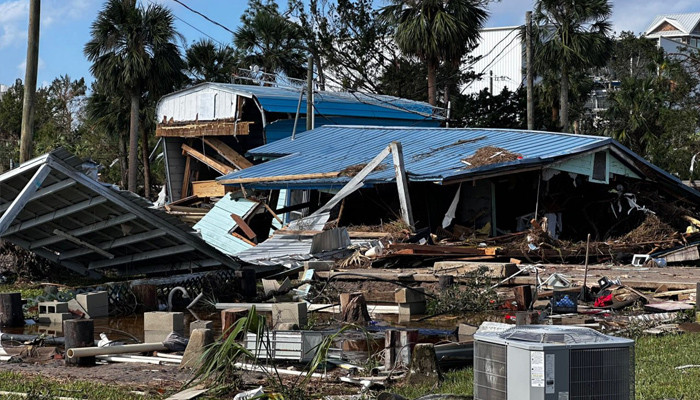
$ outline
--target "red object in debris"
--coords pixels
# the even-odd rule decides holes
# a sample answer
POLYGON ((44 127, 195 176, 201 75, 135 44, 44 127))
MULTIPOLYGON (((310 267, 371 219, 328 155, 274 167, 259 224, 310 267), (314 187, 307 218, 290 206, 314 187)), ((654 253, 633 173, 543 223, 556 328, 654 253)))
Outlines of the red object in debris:
POLYGON ((594 305, 596 307, 605 307, 612 304, 613 302, 613 297, 612 293, 599 297, 595 300, 594 305))

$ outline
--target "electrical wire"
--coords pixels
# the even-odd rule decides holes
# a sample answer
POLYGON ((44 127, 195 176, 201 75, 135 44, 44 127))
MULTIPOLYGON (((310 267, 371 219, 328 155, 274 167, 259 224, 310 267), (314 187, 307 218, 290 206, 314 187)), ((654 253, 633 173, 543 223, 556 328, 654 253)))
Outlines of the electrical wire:
POLYGON ((229 28, 222 24, 210 18, 206 15, 190 7, 181 1, 179 0, 172 0, 175 2, 186 8, 188 10, 202 17, 208 21, 218 26, 231 33, 231 34, 235 34, 235 32, 229 28))
MULTIPOLYGON (((509 53, 513 48, 509 49, 509 46, 517 39, 516 35, 508 44, 504 46, 502 50, 493 58, 491 62, 484 67, 479 73, 479 75, 483 74, 486 70, 487 69, 495 63, 495 62, 500 60, 500 58, 507 49, 509 53)), ((470 87, 477 80, 472 80, 470 83, 460 90, 460 94, 464 93, 464 91, 470 87)))

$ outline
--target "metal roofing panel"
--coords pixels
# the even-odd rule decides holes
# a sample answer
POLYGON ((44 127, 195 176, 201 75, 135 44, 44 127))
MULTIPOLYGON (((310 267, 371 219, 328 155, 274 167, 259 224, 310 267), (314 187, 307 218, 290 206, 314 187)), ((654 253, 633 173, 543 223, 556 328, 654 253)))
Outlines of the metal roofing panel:
POLYGON ((245 219, 256 207, 259 203, 245 199, 234 199, 229 192, 226 196, 222 197, 215 205, 198 223, 194 225, 194 229, 199 231, 202 236, 203 240, 223 253, 230 255, 234 255, 253 246, 229 233, 237 226, 230 214, 235 214, 245 219))
MULTIPOLYGON (((422 120, 427 119, 444 120, 443 110, 425 103, 390 96, 344 92, 320 92, 315 95, 315 107, 318 114, 328 116, 348 116, 387 119, 395 119, 422 120)), ((220 83, 204 83, 164 96, 160 103, 177 96, 185 96, 189 93, 207 88, 217 89, 224 92, 239 93, 247 97, 255 97, 266 112, 296 113, 299 100, 299 91, 290 88, 220 83)), ((301 107, 302 111, 306 109, 306 101, 304 96, 301 107)))
POLYGON ((231 267, 238 266, 235 261, 210 247, 176 217, 152 208, 152 203, 134 194, 91 179, 78 170, 81 162, 64 150, 60 149, 25 163, 15 169, 0 175, 0 234, 2 238, 77 272, 94 276, 101 272, 109 271, 119 275, 152 273, 180 269, 194 269, 221 265, 231 267))
MULTIPOLYGON (((601 146, 611 142, 610 138, 534 131, 467 128, 368 127, 356 126, 325 126, 299 135, 294 140, 285 139, 251 150, 249 154, 255 156, 276 156, 281 157, 226 176, 219 179, 264 177, 341 171, 347 167, 366 163, 393 141, 399 141, 402 145, 407 175, 411 181, 440 181, 447 178, 490 170, 511 165, 527 164, 536 161, 552 159, 585 150, 590 146, 601 146), (460 160, 473 155, 480 147, 496 146, 521 155, 523 160, 468 169, 460 160)), ((382 168, 370 174, 366 180, 369 184, 394 180, 394 172, 390 159, 385 159, 382 168)), ((330 182, 342 182, 348 179, 341 177, 326 180, 330 182)))
POLYGON ((647 34, 654 29, 663 21, 665 20, 673 25, 687 34, 693 31, 693 30, 700 22, 700 11, 695 13, 668 14, 657 15, 645 31, 647 34))

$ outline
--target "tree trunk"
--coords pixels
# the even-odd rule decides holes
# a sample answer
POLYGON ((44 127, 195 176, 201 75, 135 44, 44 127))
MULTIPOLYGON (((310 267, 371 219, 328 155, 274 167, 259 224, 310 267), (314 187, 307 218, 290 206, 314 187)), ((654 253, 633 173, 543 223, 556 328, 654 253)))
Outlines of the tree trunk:
POLYGON ((118 147, 119 145, 118 153, 120 168, 120 175, 121 179, 120 186, 121 188, 125 188, 127 184, 128 180, 128 173, 127 150, 127 141, 128 133, 124 132, 119 133, 119 138, 118 147))
POLYGON ((140 96, 135 92, 131 94, 130 126, 129 139, 128 168, 128 190, 135 193, 137 190, 138 166, 138 150, 139 116, 140 96))
POLYGON ((429 104, 435 107, 436 103, 436 99, 437 95, 436 84, 437 62, 432 60, 428 60, 428 92, 429 104))
POLYGON ((144 197, 150 200, 151 192, 150 193, 151 186, 151 181, 150 183, 151 174, 149 158, 148 134, 146 129, 143 127, 141 128, 142 138, 142 160, 143 166, 144 188, 144 197))
POLYGON ((559 114, 560 120, 560 124, 563 132, 567 132, 569 129, 569 87, 568 66, 564 63, 562 63, 561 72, 560 102, 560 109, 559 114))

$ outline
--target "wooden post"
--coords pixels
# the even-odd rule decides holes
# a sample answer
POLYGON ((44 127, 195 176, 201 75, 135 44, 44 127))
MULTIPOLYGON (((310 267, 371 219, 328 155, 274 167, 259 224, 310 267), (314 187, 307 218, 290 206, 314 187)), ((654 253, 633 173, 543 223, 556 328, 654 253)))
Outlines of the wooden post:
POLYGON ((222 340, 228 338, 230 330, 237 320, 241 317, 247 315, 248 311, 246 308, 229 308, 231 309, 222 310, 221 313, 222 335, 222 340))
POLYGON ((131 289, 135 296, 143 312, 158 311, 157 288, 155 285, 135 285, 131 289))
POLYGON ((19 327, 24 325, 24 317, 22 307, 21 293, 0 293, 0 326, 5 327, 19 327))
POLYGON ((246 298, 251 298, 255 297, 257 293, 256 282, 256 274, 255 269, 249 268, 243 268, 241 271, 241 278, 240 282, 241 294, 246 298))
MULTIPOLYGON (((94 347, 94 324, 92 319, 73 319, 63 321, 63 328, 65 340, 65 349, 89 347, 94 347)), ((65 365, 78 366, 91 366, 95 364, 95 356, 90 357, 83 357, 65 358, 65 365)))
POLYGON ((532 291, 530 285, 523 285, 519 286, 513 287, 513 291, 517 305, 517 309, 520 311, 524 311, 528 309, 532 302, 532 291))
POLYGON ((401 214, 402 218, 407 225, 413 227, 414 223, 408 187, 408 183, 404 167, 404 163, 401 143, 394 141, 390 145, 395 170, 397 186, 401 210, 401 214))
POLYGON ((360 292, 356 293, 352 293, 347 296, 341 295, 341 319, 343 322, 350 323, 364 324, 370 321, 371 319, 368 312, 367 305, 364 295, 360 292), (347 300, 343 302, 343 297, 347 300))

